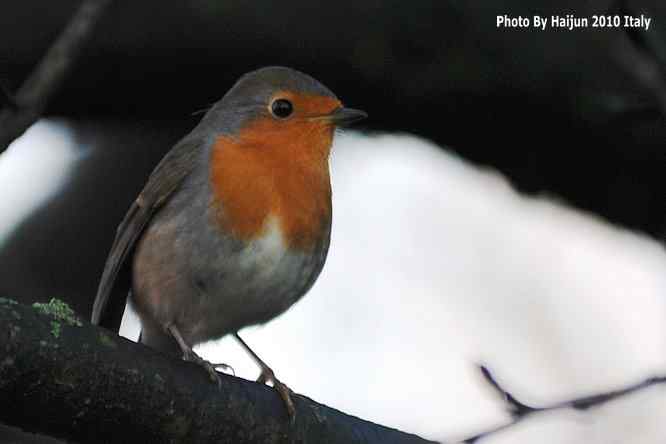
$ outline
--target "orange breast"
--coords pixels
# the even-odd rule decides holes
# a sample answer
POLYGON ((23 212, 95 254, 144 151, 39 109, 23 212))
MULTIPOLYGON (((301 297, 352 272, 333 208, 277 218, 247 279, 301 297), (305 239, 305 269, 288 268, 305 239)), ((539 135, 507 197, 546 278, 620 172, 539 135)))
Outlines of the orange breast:
POLYGON ((270 118, 261 118, 241 130, 237 137, 223 136, 218 139, 212 151, 210 177, 214 196, 213 205, 217 207, 217 218, 223 229, 228 230, 239 239, 250 240, 262 234, 268 217, 276 217, 288 247, 305 251, 311 250, 321 238, 330 222, 331 212, 331 193, 328 160, 334 129, 320 122, 297 120, 290 122, 277 122, 270 118))

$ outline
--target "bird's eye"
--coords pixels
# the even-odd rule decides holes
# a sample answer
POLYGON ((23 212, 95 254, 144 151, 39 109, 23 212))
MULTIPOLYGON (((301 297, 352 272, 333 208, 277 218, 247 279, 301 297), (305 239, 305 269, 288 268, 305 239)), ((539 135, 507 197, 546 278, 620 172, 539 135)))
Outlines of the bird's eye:
POLYGON ((271 111, 273 115, 279 118, 284 119, 288 117, 292 114, 293 110, 293 105, 289 100, 283 99, 278 99, 273 101, 271 105, 271 111))

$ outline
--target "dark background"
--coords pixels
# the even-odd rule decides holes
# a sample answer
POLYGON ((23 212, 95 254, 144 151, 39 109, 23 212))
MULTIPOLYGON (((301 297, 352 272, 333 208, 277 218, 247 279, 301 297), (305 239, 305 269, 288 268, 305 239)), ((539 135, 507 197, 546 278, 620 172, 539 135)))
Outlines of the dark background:
MULTIPOLYGON (((91 149, 61 193, 25 220, 0 250, 0 293, 26 302, 59 296, 69 301, 84 317, 89 312, 99 276, 118 221, 162 154, 201 117, 192 113, 219 99, 240 75, 259 66, 281 64, 307 72, 325 83, 349 105, 370 112, 365 130, 408 132, 429 138, 474 162, 500 169, 521 192, 553 194, 584 210, 596 212, 611 221, 661 238, 666 224, 664 208, 666 128, 663 113, 666 108, 666 4, 661 0, 619 2, 603 1, 421 1, 417 2, 360 0, 327 2, 223 1, 210 0, 118 2, 111 6, 74 71, 49 107, 47 115, 65 117, 81 144, 91 149), (621 29, 552 30, 496 29, 497 14, 530 16, 574 13, 578 15, 642 13, 652 18, 649 32, 621 29)), ((0 82, 10 91, 17 88, 63 27, 79 2, 25 0, 0 6, 0 82)))

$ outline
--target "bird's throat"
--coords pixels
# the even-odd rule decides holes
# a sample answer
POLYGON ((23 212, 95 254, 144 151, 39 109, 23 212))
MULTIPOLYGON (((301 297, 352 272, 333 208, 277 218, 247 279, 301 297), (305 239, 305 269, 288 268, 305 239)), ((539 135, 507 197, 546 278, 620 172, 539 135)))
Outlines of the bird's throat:
POLYGON ((210 178, 213 194, 214 213, 221 228, 241 240, 248 241, 262 236, 271 218, 277 221, 288 248, 304 251, 312 250, 329 231, 331 216, 331 191, 328 164, 328 154, 332 137, 306 140, 296 137, 289 140, 263 137, 262 140, 271 140, 271 146, 262 146, 263 142, 246 138, 234 138, 223 136, 218 139, 212 151, 210 178), (319 143, 327 146, 311 146, 319 143))

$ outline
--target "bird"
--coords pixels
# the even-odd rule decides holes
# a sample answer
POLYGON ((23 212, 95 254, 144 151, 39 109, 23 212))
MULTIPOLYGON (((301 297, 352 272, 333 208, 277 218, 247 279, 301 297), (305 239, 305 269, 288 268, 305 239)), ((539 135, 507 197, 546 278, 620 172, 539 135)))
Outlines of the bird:
POLYGON ((368 117, 364 111, 345 107, 332 91, 311 76, 287 67, 273 66, 259 69, 241 76, 226 94, 208 110, 196 127, 171 148, 155 168, 119 225, 101 277, 93 306, 91 322, 117 331, 128 296, 141 321, 140 343, 199 365, 205 368, 212 380, 220 384, 217 368, 228 369, 228 365, 210 363, 193 351, 194 345, 232 335, 262 370, 257 382, 271 383, 282 399, 291 418, 296 414, 290 390, 238 334, 246 326, 263 324, 283 313, 306 294, 322 271, 330 244, 332 211, 329 157, 336 129, 368 117))

